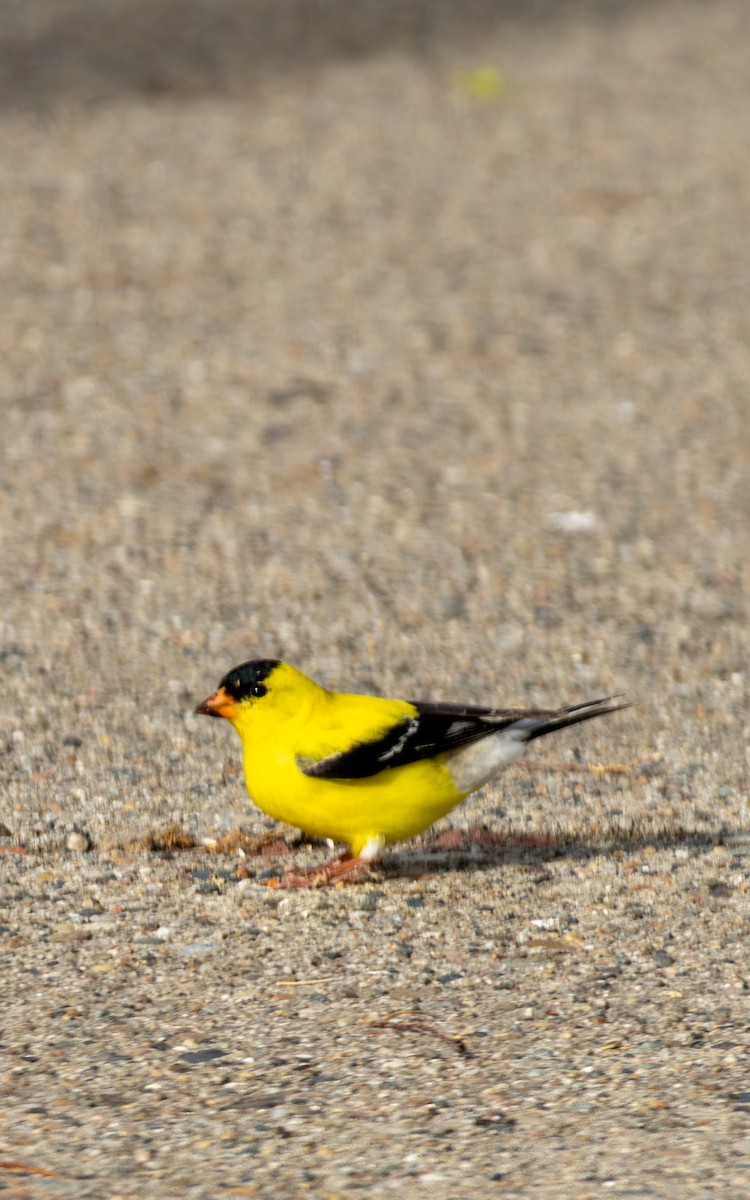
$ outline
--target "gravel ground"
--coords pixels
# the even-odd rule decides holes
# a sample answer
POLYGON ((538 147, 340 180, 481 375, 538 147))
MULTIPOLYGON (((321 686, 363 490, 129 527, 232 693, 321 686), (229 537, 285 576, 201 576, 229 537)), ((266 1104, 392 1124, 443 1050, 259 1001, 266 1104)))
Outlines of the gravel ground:
POLYGON ((733 1199, 750 1195, 750 819, 748 791, 750 240, 749 8, 740 0, 704 4, 276 3, 5 0, 0 38, 0 267, 2 784, 0 827, 0 1191, 15 1198, 418 1197, 733 1199), (372 884, 287 895, 263 886, 270 873, 326 854, 248 805, 233 731, 190 714, 233 662, 278 653, 329 685, 393 695, 497 704, 555 704, 624 691, 638 707, 547 740, 423 839, 392 851, 372 884))

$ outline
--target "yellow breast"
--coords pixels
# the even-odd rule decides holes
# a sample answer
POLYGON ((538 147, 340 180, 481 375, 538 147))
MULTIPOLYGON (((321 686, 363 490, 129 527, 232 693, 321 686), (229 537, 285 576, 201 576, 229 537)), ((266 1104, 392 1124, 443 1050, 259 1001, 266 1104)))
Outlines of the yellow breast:
POLYGON ((357 780, 328 780, 309 777, 300 771, 293 759, 261 750, 256 754, 249 746, 245 753, 245 775, 248 791, 255 804, 273 818, 292 824, 310 834, 348 844, 356 856, 368 840, 377 839, 386 844, 415 836, 453 808, 465 795, 456 789, 447 768, 437 760, 422 761, 357 780))

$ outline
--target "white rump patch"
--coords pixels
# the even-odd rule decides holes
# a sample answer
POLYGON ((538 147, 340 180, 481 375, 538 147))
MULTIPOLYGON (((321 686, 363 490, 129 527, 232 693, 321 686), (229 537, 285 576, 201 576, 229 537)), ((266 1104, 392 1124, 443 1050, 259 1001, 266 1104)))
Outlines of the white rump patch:
POLYGON ((514 725, 494 735, 490 735, 457 751, 449 757, 446 764, 454 782, 459 791, 466 793, 472 792, 490 779, 501 769, 518 758, 523 754, 528 738, 528 731, 514 725))

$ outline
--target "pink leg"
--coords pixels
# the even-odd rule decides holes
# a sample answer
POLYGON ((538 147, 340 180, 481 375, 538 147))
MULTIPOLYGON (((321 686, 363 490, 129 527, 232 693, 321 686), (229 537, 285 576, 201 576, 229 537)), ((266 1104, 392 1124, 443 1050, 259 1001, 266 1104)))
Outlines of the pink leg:
POLYGON ((309 868, 293 869, 287 872, 280 878, 269 880, 267 886, 282 889, 318 888, 332 885, 339 887, 361 882, 368 878, 373 864, 373 858, 363 856, 351 857, 347 851, 335 859, 323 864, 309 868))

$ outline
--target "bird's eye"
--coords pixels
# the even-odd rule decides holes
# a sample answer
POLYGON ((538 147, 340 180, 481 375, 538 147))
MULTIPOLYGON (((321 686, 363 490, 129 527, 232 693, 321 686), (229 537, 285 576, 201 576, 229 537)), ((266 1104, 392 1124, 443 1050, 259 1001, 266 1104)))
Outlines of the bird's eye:
POLYGON ((255 683, 252 687, 251 691, 253 696, 257 697, 261 697, 267 694, 267 689, 264 685, 260 683, 255 683))

